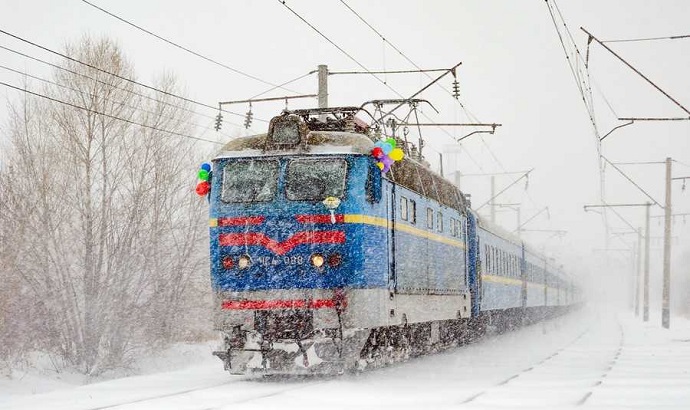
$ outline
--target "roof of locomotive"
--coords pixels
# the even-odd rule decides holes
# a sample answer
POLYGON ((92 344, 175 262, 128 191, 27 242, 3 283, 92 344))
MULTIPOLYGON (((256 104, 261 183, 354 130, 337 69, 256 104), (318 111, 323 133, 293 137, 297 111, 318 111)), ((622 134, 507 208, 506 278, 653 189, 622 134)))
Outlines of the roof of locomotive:
POLYGON ((373 141, 365 134, 341 131, 320 131, 309 131, 306 136, 306 143, 298 145, 289 149, 271 150, 265 150, 268 134, 261 134, 233 139, 226 144, 220 151, 216 158, 230 157, 261 156, 296 154, 369 154, 374 145, 373 141))

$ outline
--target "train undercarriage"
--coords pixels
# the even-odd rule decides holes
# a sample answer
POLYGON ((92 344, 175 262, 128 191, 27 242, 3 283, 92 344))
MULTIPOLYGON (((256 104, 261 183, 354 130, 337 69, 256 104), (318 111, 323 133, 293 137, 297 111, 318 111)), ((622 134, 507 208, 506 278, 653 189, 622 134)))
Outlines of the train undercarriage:
POLYGON ((238 325, 224 335, 224 345, 222 350, 213 353, 224 362, 226 370, 233 374, 296 375, 331 375, 382 367, 446 349, 474 342, 488 334, 502 333, 564 314, 575 306, 553 306, 547 307, 518 308, 483 312, 476 318, 449 320, 360 329, 334 328, 314 329, 310 310, 255 311, 255 329, 243 330, 238 325))

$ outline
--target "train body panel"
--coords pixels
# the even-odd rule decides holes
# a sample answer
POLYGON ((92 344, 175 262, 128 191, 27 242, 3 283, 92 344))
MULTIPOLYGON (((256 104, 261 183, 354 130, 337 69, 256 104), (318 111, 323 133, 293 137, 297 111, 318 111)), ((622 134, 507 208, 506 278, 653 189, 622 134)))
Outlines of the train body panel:
POLYGON ((480 244, 480 257, 484 268, 481 276, 482 286, 481 301, 481 310, 493 310, 523 307, 523 297, 525 293, 521 267, 522 255, 521 244, 500 236, 480 226, 478 233, 480 244))
POLYGON ((564 289, 565 279, 548 270, 539 255, 527 250, 521 241, 490 226, 470 210, 461 191, 417 161, 406 159, 392 166, 389 174, 383 175, 371 153, 374 141, 365 133, 336 131, 329 129, 353 116, 338 117, 331 123, 287 113, 271 120, 268 134, 232 141, 213 162, 210 201, 210 232, 211 280, 215 296, 215 327, 224 334, 224 348, 216 353, 232 373, 244 373, 254 369, 268 373, 316 373, 332 369, 349 369, 413 342, 426 346, 445 342, 488 315, 571 303, 564 289), (311 129, 316 125, 329 130, 311 129))

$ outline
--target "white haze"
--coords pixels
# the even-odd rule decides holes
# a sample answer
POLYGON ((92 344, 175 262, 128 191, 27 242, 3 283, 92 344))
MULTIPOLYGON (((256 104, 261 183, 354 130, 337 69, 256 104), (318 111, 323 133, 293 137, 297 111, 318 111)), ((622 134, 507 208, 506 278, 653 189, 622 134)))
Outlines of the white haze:
MULTIPOLYGON (((520 203, 523 222, 548 205, 550 220, 543 213, 524 228, 569 231, 562 239, 538 232, 524 232, 524 238, 539 250, 559 260, 581 283, 593 304, 592 321, 602 345, 586 344, 597 351, 615 351, 619 335, 605 329, 616 326, 616 317, 607 314, 631 308, 634 268, 629 250, 636 246, 632 235, 606 237, 601 215, 583 212, 583 205, 600 203, 600 182, 592 127, 543 1, 420 1, 374 2, 354 0, 346 2, 422 68, 448 67, 462 60, 458 73, 462 102, 476 118, 469 118, 446 92, 436 86, 420 96, 433 102, 441 113, 424 110, 434 122, 478 121, 503 123, 494 135, 472 136, 459 147, 445 132, 431 127, 426 133, 428 159, 436 170, 443 152, 445 173, 479 174, 533 169, 527 190, 523 181, 500 197, 500 203, 520 203), (607 246, 621 251, 604 252, 607 246)), ((327 63, 332 72, 361 69, 276 1, 192 2, 154 0, 95 3, 154 32, 208 56, 273 83, 288 81, 327 63)), ((289 382, 290 390, 264 402, 250 402, 243 408, 278 407, 284 402, 296 407, 408 406, 418 408, 425 404, 451 407, 474 394, 466 375, 477 365, 479 391, 537 360, 541 353, 554 351, 582 329, 586 321, 567 318, 572 327, 547 324, 545 338, 540 325, 481 344, 358 377, 328 380, 312 388, 312 382, 289 382), (354 391, 348 402, 334 402, 334 396, 354 391), (451 392, 453 399, 435 401, 451 392), (449 362, 455 367, 437 370, 449 362)), ((249 98, 271 88, 185 53, 79 2, 0 0, 0 28, 56 50, 86 34, 112 38, 133 62, 141 82, 150 83, 154 73, 169 69, 179 77, 191 98, 215 106, 216 102, 249 98)), ((241 383, 223 373, 221 362, 209 357, 200 367, 181 367, 177 372, 111 382, 34 397, 14 396, 15 380, 1 390, 0 405, 9 408, 89 408, 127 402, 158 392, 173 392, 232 380, 234 389, 213 388, 207 397, 190 396, 186 402, 135 403, 126 408, 192 408, 196 400, 208 400, 209 407, 222 408, 225 397, 231 401, 275 391, 273 383, 241 383)), ((688 322, 681 318, 690 302, 690 218, 677 217, 673 226, 672 259, 674 313, 671 333, 659 331, 663 226, 653 218, 650 267, 651 322, 643 327, 625 312, 618 316, 633 340, 630 348, 653 354, 655 348, 677 352, 680 359, 660 362, 669 366, 670 389, 650 392, 650 404, 680 408, 689 402, 687 380, 676 375, 688 368, 687 332, 688 322)), ((602 39, 653 37, 688 34, 690 3, 684 1, 609 0, 593 2, 561 2, 561 11, 583 52, 587 41, 581 26, 602 39)), ((591 45, 590 72, 607 99, 595 92, 597 118, 604 133, 617 125, 616 116, 683 116, 683 112, 600 47, 591 45)), ((370 70, 414 68, 337 1, 292 0, 287 3, 370 70)), ((613 133, 602 145, 602 153, 615 162, 661 161, 674 157, 674 176, 690 176, 690 122, 636 124, 613 133)), ((690 106, 687 69, 690 65, 690 39, 673 41, 610 44, 617 51, 684 105, 690 106)), ((330 105, 358 105, 369 99, 398 98, 392 91, 368 75, 329 77, 330 105)), ((608 203, 641 203, 648 199, 612 168, 607 166, 605 193, 608 203)), ((664 202, 663 165, 623 168, 656 201, 664 202)), ((283 102, 254 106, 255 121, 250 132, 229 123, 241 124, 244 118, 225 115, 225 133, 232 136, 265 131, 265 124, 256 119, 269 119, 285 107, 283 102)), ((431 80, 421 75, 385 76, 386 83, 407 97, 431 80)), ((477 207, 489 198, 489 178, 465 176, 460 183, 477 207)), ((0 50, 0 63, 46 77, 47 68, 0 50)), ((690 194, 681 190, 681 181, 673 182, 674 213, 690 213, 690 194)), ((54 57, 0 34, 0 44, 55 62, 54 57)), ((635 227, 644 227, 643 208, 618 209, 618 213, 635 227)), ((29 374, 26 385, 50 390, 55 377, 29 374)), ((573 361, 533 380, 538 384, 574 371, 573 361)), ((302 93, 316 93, 316 79, 313 75, 288 86, 302 93)), ((497 221, 511 231, 516 228, 516 213, 503 209, 497 221)), ((588 390, 574 382, 565 388, 575 404, 588 390)), ((633 386, 617 390, 618 398, 643 399, 633 386)), ((625 221, 608 212, 612 232, 628 229, 625 221)), ((21 85, 23 77, 0 70, 0 81, 21 85)), ((661 364, 642 360, 649 378, 654 381, 661 364)), ((0 86, 0 97, 15 102, 21 94, 0 86)), ((194 134, 222 142, 228 138, 210 130, 194 134)), ((496 177, 499 190, 508 185, 516 175, 496 177)), ((290 108, 314 106, 315 100, 297 101, 290 108)), ((199 151, 213 152, 214 145, 199 144, 199 151)), ((440 83, 449 91, 452 82, 448 77, 440 83)), ((264 96, 283 96, 288 92, 277 90, 264 96)), ((211 127, 212 120, 199 117, 198 122, 211 127)), ((244 114, 247 105, 228 108, 244 114)), ((462 130, 447 129, 452 136, 462 136, 462 130)), ((2 107, 0 119, 4 125, 8 113, 2 107)), ((496 401, 485 406, 503 406, 508 402, 496 401)), ((195 360, 209 353, 196 350, 195 360)), ((206 115, 215 115, 215 110, 201 109, 206 115)), ((654 207, 651 214, 661 215, 662 209, 654 207)), ((584 377, 582 384, 598 381, 584 377)))

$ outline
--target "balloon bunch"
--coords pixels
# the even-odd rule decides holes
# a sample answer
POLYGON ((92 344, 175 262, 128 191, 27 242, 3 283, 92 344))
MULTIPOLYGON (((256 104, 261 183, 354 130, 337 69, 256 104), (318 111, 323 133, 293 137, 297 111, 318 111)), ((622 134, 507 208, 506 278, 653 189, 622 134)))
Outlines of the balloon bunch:
POLYGON ((197 174, 199 181, 196 187, 196 193, 200 196, 206 195, 210 192, 211 188, 210 182, 211 174, 211 165, 207 163, 202 163, 197 174))
POLYGON ((393 138, 389 138, 385 140, 380 140, 376 142, 374 147, 371 152, 372 156, 378 160, 377 165, 383 173, 387 173, 390 169, 390 167, 395 161, 399 161, 403 159, 404 153, 402 149, 396 147, 396 140, 393 138))

